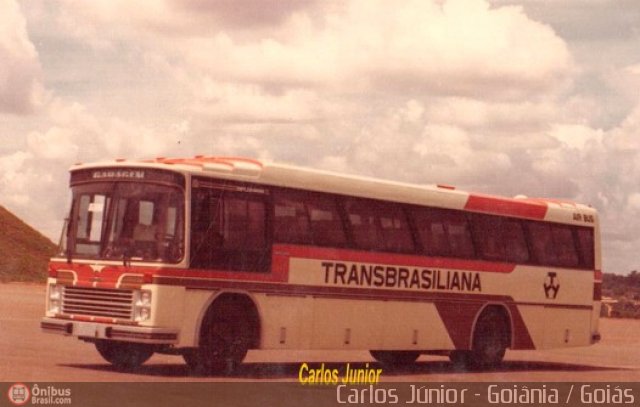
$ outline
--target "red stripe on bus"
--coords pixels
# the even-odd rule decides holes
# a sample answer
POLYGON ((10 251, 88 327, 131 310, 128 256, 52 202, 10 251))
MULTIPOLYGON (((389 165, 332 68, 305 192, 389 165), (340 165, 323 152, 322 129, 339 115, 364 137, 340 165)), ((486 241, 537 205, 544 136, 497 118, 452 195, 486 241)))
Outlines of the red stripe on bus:
POLYGON ((274 245, 274 257, 279 255, 289 257, 328 261, 342 261, 358 263, 371 263, 388 265, 412 267, 441 268, 457 270, 510 273, 515 270, 516 264, 492 262, 477 260, 460 259, 422 256, 405 254, 369 252, 345 249, 325 248, 291 245, 274 245))
MULTIPOLYGON (((536 349, 532 338, 517 305, 518 304, 511 303, 507 305, 511 315, 512 331, 512 349, 517 350, 523 350, 536 349)), ((586 310, 588 309, 592 309, 592 307, 585 306, 586 307, 580 308, 586 310)), ((562 304, 556 304, 560 308, 564 308, 562 304)), ((571 305, 567 305, 567 307, 572 307, 571 305)), ((536 306, 540 304, 532 304, 536 306)), ((548 306, 545 303, 544 307, 548 306)))
MULTIPOLYGON (((50 269, 57 273, 57 269, 72 270, 77 274, 77 286, 113 289, 122 288, 117 284, 123 274, 139 275, 142 280, 140 284, 150 283, 155 276, 167 276, 206 279, 218 279, 248 281, 283 282, 288 281, 288 258, 274 256, 272 263, 272 272, 251 272, 204 269, 163 268, 143 266, 105 266, 99 273, 95 273, 89 265, 77 264, 69 265, 65 263, 50 263, 50 269)), ((123 285, 132 285, 125 280, 123 285)))
POLYGON ((455 349, 462 350, 467 350, 471 348, 471 339, 473 324, 477 314, 485 303, 485 302, 464 303, 448 301, 446 302, 435 301, 437 311, 454 345, 455 349))
MULTIPOLYGON (((486 302, 435 301, 435 305, 439 315, 456 349, 463 350, 471 349, 472 331, 474 327, 474 322, 479 313, 486 302)), ((536 349, 528 329, 521 315, 517 305, 513 301, 506 304, 509 311, 511 323, 512 338, 510 347, 513 349, 536 349)))
POLYGON ((194 278, 203 280, 212 279, 247 281, 266 282, 288 282, 288 258, 281 258, 274 256, 272 263, 272 268, 271 272, 246 271, 231 271, 215 269, 171 269, 167 268, 158 270, 152 273, 153 277, 164 277, 162 276, 175 277, 194 278))
POLYGON ((465 210, 482 212, 500 215, 528 218, 541 220, 545 218, 548 208, 546 204, 538 202, 511 199, 471 194, 465 206, 465 210))

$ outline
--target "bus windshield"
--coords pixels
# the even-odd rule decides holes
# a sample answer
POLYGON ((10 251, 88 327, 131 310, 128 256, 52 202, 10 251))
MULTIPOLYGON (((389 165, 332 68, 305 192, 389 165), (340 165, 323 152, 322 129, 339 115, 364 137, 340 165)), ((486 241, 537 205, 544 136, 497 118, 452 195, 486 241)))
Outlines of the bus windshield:
POLYGON ((71 219, 68 226, 67 241, 64 250, 67 257, 112 260, 129 260, 176 263, 184 257, 184 194, 179 188, 149 183, 119 182, 100 182, 74 186, 71 219))

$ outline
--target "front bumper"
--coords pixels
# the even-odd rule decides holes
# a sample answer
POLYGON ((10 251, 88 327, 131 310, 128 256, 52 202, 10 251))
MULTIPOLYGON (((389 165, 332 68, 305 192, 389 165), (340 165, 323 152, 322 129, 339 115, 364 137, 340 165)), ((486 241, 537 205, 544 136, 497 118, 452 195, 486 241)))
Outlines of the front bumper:
POLYGON ((178 343, 178 330, 164 328, 132 326, 114 325, 92 322, 65 320, 45 317, 41 321, 40 325, 43 332, 61 334, 67 336, 74 336, 80 339, 90 340, 95 339, 103 339, 152 344, 164 344, 169 345, 178 343))

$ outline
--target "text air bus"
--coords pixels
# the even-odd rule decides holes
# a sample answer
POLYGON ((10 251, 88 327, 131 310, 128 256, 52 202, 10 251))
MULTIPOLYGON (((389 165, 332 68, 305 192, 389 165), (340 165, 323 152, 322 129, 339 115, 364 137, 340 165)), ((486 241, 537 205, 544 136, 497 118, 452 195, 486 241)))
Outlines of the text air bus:
POLYGON ((94 343, 101 356, 122 369, 142 364, 155 352, 182 355, 190 367, 202 371, 223 371, 241 362, 249 349, 369 350, 375 359, 387 365, 412 363, 422 354, 448 355, 455 362, 484 366, 501 362, 506 349, 541 349, 591 345, 599 339, 598 322, 602 281, 598 216, 592 207, 556 200, 499 197, 473 194, 447 186, 420 186, 325 172, 243 158, 198 156, 184 159, 160 159, 75 165, 71 170, 72 204, 59 255, 50 262, 45 316, 41 329, 94 343))

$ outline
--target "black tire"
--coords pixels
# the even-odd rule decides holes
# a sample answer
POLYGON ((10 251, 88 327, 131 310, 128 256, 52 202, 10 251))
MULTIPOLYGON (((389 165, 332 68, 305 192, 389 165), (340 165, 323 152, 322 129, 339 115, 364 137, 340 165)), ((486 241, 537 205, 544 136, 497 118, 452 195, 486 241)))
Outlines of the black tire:
POLYGON ((189 368, 194 374, 229 374, 233 372, 245 357, 251 345, 251 339, 252 327, 248 320, 244 307, 237 303, 229 302, 218 308, 217 307, 208 314, 202 326, 200 338, 200 346, 196 349, 185 351, 183 357, 189 368))
POLYGON ((449 353, 449 358, 453 366, 454 370, 459 371, 468 369, 472 364, 471 362, 473 358, 471 351, 456 350, 449 353))
POLYGON ((414 351, 376 351, 372 350, 370 353, 372 357, 383 365, 389 367, 399 367, 409 365, 413 363, 417 360, 421 353, 414 351))
POLYGON ((473 337, 472 349, 470 351, 462 350, 452 351, 449 356, 450 359, 456 369, 464 368, 485 369, 499 366, 503 359, 510 342, 510 326, 507 318, 504 312, 496 308, 491 308, 484 311, 477 320, 473 337))
POLYGON ((101 356, 119 370, 129 370, 137 368, 147 361, 154 353, 153 347, 149 345, 133 343, 102 340, 95 342, 95 347, 101 356))
POLYGON ((476 367, 485 368, 498 366, 502 362, 507 348, 509 347, 510 335, 509 323, 504 313, 496 309, 488 309, 480 315, 477 321, 473 338, 472 355, 472 362, 476 367))

